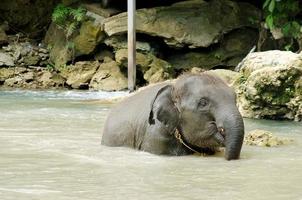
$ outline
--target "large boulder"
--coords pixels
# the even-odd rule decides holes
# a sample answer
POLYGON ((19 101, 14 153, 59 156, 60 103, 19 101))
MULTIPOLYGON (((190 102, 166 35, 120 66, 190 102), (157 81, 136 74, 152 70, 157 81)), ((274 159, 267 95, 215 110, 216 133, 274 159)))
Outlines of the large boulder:
POLYGON ((126 89, 127 87, 127 79, 125 75, 122 72, 117 62, 107 57, 104 62, 100 66, 98 70, 92 78, 89 87, 93 90, 113 91, 117 91, 126 89))
POLYGON ((275 51, 259 52, 249 54, 242 64, 240 73, 241 73, 240 77, 236 80, 236 88, 238 96, 238 102, 241 113, 246 117, 257 118, 280 119, 289 119, 298 121, 302 121, 302 54, 297 54, 289 52, 274 50, 275 51))
POLYGON ((62 76, 66 78, 67 79, 66 83, 72 88, 75 89, 87 89, 89 88, 89 84, 93 76, 96 72, 100 65, 98 61, 81 61, 83 62, 78 62, 74 64, 76 65, 71 65, 67 67, 61 71, 62 76))
MULTIPOLYGON (((137 52, 136 55, 136 63, 139 71, 141 71, 143 75, 144 80, 149 83, 154 83, 163 81, 169 79, 173 78, 175 75, 175 73, 171 65, 167 62, 157 57, 150 53, 143 53, 137 52)), ((122 65, 126 67, 128 58, 128 53, 127 49, 121 49, 116 52, 115 57, 116 61, 122 65)))
MULTIPOLYGON (((250 4, 244 3, 238 3, 227 0, 213 0, 208 2, 201 0, 194 0, 174 4, 174 5, 167 7, 159 7, 147 9, 138 9, 136 13, 136 20, 137 22, 136 29, 138 33, 144 33, 149 35, 163 38, 167 45, 178 47, 188 46, 189 48, 206 47, 218 42, 224 34, 229 32, 232 30, 245 27, 257 27, 257 23, 260 19, 261 15, 259 10, 250 4)), ((127 32, 127 13, 122 13, 106 19, 104 20, 104 30, 109 36, 116 35, 127 32)))
POLYGON ((71 38, 67 39, 65 34, 63 30, 53 23, 50 26, 46 34, 44 41, 48 46, 51 50, 50 51, 50 60, 54 63, 56 67, 59 67, 74 59, 79 56, 87 55, 93 52, 99 43, 103 40, 105 36, 102 30, 102 25, 94 19, 89 18, 90 20, 83 22, 80 27, 78 32, 75 32, 71 38))

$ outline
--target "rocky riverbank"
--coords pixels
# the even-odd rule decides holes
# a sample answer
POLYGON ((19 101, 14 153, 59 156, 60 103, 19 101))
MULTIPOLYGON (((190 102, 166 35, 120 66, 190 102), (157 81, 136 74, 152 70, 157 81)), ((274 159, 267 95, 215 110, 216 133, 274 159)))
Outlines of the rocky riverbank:
MULTIPOLYGON (((253 4, 224 0, 214 0, 210 1, 196 0, 184 1, 172 0, 162 5, 158 2, 153 5, 139 7, 136 14, 137 20, 137 81, 138 87, 173 79, 186 72, 198 73, 209 71, 221 77, 230 85, 235 88, 238 98, 238 105, 243 116, 255 118, 302 120, 302 55, 284 51, 268 51, 251 53, 245 58, 249 51, 261 40, 261 46, 262 50, 272 49, 275 41, 260 38, 261 11, 253 4), (239 72, 234 72, 235 66, 239 72)), ((18 11, 13 17, 6 9, 0 15, 6 16, 8 21, 0 22, 0 87, 5 88, 46 89, 58 88, 113 91, 126 90, 127 86, 127 53, 126 16, 125 7, 119 6, 105 8, 99 3, 76 1, 62 1, 66 5, 72 5, 65 12, 77 12, 76 8, 84 8, 84 16, 78 24, 70 27, 63 27, 54 22, 49 25, 50 21, 49 10, 45 11, 47 15, 35 31, 43 33, 42 26, 46 28, 40 39, 30 39, 36 35, 14 32, 11 25, 13 21, 19 20, 16 26, 21 27, 34 21, 30 16, 29 7, 18 5, 5 5, 5 7, 18 9, 28 16, 23 18, 18 11)), ((47 6, 52 10, 59 1, 50 1, 47 6)), ((48 8, 32 8, 40 12, 48 8)), ((37 1, 34 6, 38 6, 43 2, 37 1)))

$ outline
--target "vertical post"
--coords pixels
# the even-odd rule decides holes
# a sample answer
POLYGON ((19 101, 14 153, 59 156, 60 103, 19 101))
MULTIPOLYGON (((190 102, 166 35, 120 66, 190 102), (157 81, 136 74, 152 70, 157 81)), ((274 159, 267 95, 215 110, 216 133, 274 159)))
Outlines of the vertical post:
POLYGON ((136 4, 136 0, 128 0, 128 88, 131 92, 134 91, 136 82, 136 33, 135 16, 136 4))

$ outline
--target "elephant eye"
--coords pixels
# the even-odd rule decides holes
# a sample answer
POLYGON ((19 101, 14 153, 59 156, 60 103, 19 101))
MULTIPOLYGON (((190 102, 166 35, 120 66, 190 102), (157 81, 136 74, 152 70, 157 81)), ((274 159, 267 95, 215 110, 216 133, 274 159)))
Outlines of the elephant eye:
POLYGON ((198 104, 200 108, 201 107, 204 107, 208 105, 208 99, 204 98, 201 98, 198 104))

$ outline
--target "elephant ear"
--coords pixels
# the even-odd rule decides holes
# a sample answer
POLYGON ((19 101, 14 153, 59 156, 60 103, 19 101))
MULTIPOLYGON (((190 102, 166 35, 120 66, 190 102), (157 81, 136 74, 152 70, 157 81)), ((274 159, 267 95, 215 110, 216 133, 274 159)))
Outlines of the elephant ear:
POLYGON ((149 124, 155 124, 157 120, 165 126, 170 129, 174 129, 177 125, 179 120, 179 112, 175 105, 174 104, 172 97, 173 88, 170 84, 166 86, 162 87, 157 93, 155 97, 152 101, 151 103, 151 107, 149 117, 149 124))

